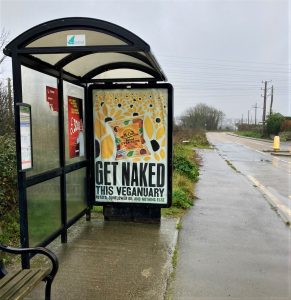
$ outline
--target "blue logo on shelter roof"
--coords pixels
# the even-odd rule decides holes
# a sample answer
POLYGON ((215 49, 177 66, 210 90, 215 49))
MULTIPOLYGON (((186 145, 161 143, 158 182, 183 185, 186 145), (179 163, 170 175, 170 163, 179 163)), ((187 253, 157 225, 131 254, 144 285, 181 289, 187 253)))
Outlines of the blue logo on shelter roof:
POLYGON ((86 45, 86 41, 85 36, 84 34, 80 35, 67 35, 67 46, 84 46, 86 45))

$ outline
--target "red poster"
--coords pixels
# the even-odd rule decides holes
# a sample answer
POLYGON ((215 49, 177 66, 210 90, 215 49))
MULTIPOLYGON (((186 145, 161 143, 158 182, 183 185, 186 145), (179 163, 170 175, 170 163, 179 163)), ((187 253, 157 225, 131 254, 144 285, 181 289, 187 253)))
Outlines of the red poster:
POLYGON ((82 99, 81 99, 74 97, 68 96, 68 122, 69 144, 69 157, 72 158, 82 156, 84 156, 84 143, 83 120, 83 112, 82 99))
POLYGON ((53 111, 57 112, 59 111, 58 96, 58 90, 59 89, 48 86, 46 86, 46 99, 49 104, 50 109, 53 111))

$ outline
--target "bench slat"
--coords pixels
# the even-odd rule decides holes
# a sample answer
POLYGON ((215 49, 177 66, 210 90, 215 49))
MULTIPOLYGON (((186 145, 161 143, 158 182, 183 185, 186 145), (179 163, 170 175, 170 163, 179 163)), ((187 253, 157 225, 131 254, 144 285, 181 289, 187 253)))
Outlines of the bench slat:
MULTIPOLYGON (((11 279, 1 288, 0 293, 0 299, 9 299, 9 292, 10 294, 12 289, 17 290, 18 288, 18 283, 22 281, 30 272, 31 274, 31 270, 27 269, 24 269, 16 275, 14 274, 16 273, 12 273, 11 279)), ((5 278, 7 276, 6 274, 5 278)))
MULTIPOLYGON (((9 273, 1 279, 0 280, 0 289, 2 289, 3 286, 7 284, 7 282, 11 280, 21 272, 23 270, 19 270, 13 273, 9 273)), ((1 295, 1 291, 0 292, 0 297, 1 295)))
POLYGON ((33 276, 32 276, 24 282, 23 283, 21 287, 11 295, 13 298, 13 299, 17 300, 21 299, 31 292, 34 287, 38 284, 49 274, 49 270, 44 270, 38 269, 40 270, 35 270, 33 276))
POLYGON ((44 270, 38 269, 28 269, 30 270, 25 269, 27 270, 22 270, 19 274, 15 276, 10 280, 7 283, 0 291, 0 299, 7 300, 13 299, 18 300, 16 299, 21 299, 30 292, 33 288, 35 286, 46 277, 49 273, 49 269, 44 270))

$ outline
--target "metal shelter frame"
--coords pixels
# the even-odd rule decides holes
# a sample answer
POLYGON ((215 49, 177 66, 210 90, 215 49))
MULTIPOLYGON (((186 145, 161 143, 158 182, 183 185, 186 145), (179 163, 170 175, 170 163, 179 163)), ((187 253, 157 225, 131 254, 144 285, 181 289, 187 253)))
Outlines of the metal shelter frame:
MULTIPOLYGON (((64 102, 63 81, 65 81, 84 88, 85 94, 85 106, 92 109, 89 86, 94 83, 101 87, 113 86, 113 83, 138 82, 148 87, 161 87, 168 88, 170 92, 170 103, 172 99, 172 86, 166 83, 157 85, 157 82, 167 80, 157 61, 152 53, 149 45, 133 33, 117 25, 94 18, 64 18, 50 21, 34 27, 21 34, 8 44, 4 50, 5 55, 12 57, 13 79, 17 158, 17 171, 19 199, 21 247, 29 248, 28 216, 27 205, 27 188, 54 178, 60 178, 61 208, 61 227, 37 246, 45 246, 61 234, 62 244, 67 242, 67 229, 85 214, 90 220, 90 209, 92 205, 90 198, 92 190, 92 159, 92 147, 86 147, 86 158, 82 161, 66 165, 65 148, 64 102), (29 177, 21 167, 21 144, 19 106, 23 103, 21 66, 52 76, 57 79, 59 108, 58 120, 59 128, 59 167, 29 177), (68 221, 67 216, 66 191, 66 174, 82 168, 86 168, 87 181, 86 194, 87 208, 68 221), (89 44, 68 46, 59 42, 60 36, 72 32, 92 34, 89 44), (130 77, 118 77, 116 72, 109 73, 120 69, 137 71, 136 76, 130 77), (86 65, 84 73, 78 73, 81 65, 86 65), (102 63, 102 57, 107 58, 106 62, 102 63), (100 63, 95 63, 101 55, 100 63)), ((92 118, 89 113, 85 120, 86 134, 86 144, 90 145, 93 132, 92 118)), ((22 264, 24 268, 28 268, 30 256, 24 254, 22 258, 22 264)), ((171 106, 169 112, 171 118, 173 113, 171 106)), ((173 128, 169 127, 169 138, 173 128)), ((170 155, 169 160, 170 167, 172 163, 170 155)))

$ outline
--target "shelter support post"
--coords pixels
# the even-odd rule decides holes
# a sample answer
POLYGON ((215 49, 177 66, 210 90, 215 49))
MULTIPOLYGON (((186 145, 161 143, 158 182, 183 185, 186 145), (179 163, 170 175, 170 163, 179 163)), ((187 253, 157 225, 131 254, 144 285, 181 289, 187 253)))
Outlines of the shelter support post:
MULTIPOLYGON (((15 123, 16 133, 15 131, 16 139, 16 145, 17 167, 18 193, 19 208, 20 222, 20 240, 22 248, 28 248, 29 246, 28 220, 27 209, 26 181, 26 174, 21 169, 21 150, 20 121, 19 106, 16 105, 22 102, 22 87, 21 70, 21 66, 20 59, 17 53, 14 52, 12 55, 13 80, 14 103, 15 119, 15 123)), ((21 254, 22 260, 22 268, 26 269, 30 268, 29 254, 25 253, 21 254)))
MULTIPOLYGON (((88 165, 86 175, 86 180, 85 184, 86 188, 86 200, 88 208, 86 212, 86 221, 90 221, 91 219, 91 210, 93 207, 92 202, 92 198, 94 194, 94 168, 91 166, 94 166, 94 148, 92 142, 92 136, 94 135, 93 128, 93 118, 92 113, 87 113, 86 116, 85 120, 86 124, 86 156, 88 161, 88 165)), ((88 85, 89 84, 86 84, 85 95, 85 103, 86 111, 91 112, 93 111, 93 104, 89 96, 88 85)))
POLYGON ((58 84, 58 88, 59 110, 59 129, 60 159, 60 165, 62 169, 62 173, 60 178, 61 182, 61 216, 61 220, 63 229, 61 235, 61 242, 63 243, 67 243, 67 214, 66 191, 66 178, 64 169, 65 167, 65 136, 64 131, 65 133, 64 124, 64 111, 63 88, 63 74, 61 71, 60 74, 58 84))

